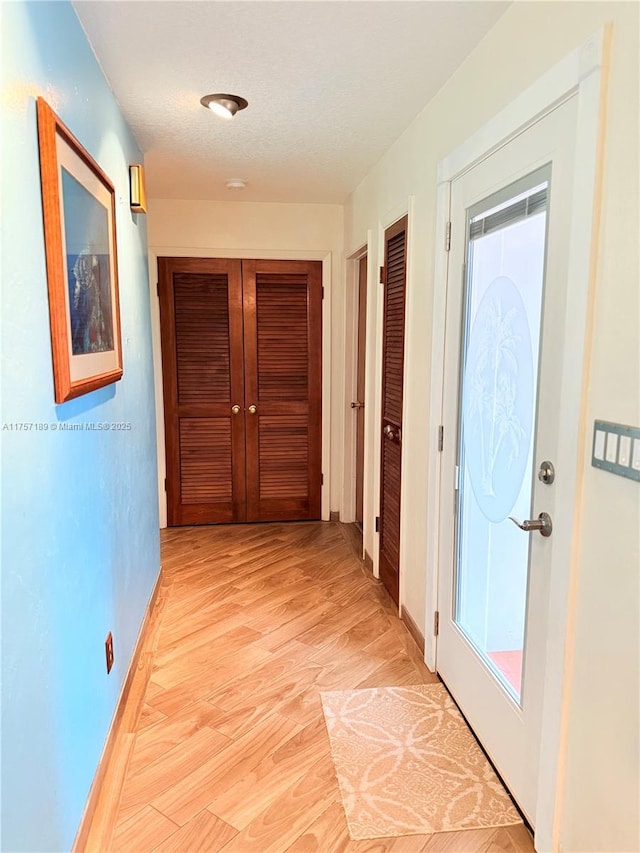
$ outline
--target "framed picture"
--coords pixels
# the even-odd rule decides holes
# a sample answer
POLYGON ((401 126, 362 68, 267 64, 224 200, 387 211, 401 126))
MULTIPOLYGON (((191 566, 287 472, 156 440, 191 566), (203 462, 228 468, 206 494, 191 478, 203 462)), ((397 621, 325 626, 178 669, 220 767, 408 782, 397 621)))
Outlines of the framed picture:
POLYGON ((37 113, 49 306, 56 403, 60 403, 117 381, 123 374, 118 289, 114 187, 108 178, 42 97, 37 99, 37 113))

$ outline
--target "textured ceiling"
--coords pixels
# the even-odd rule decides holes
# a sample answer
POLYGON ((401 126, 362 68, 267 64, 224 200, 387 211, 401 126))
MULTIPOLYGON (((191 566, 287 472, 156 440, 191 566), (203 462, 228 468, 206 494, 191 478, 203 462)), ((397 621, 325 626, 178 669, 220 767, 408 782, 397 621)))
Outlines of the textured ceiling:
POLYGON ((119 2, 115 0, 75 0, 76 11, 117 98, 145 154, 148 193, 151 197, 296 202, 341 203, 507 9, 508 3, 477 0, 469 2, 427 0, 374 2, 367 0, 289 2, 241 0, 119 2), (214 92, 227 92, 245 96, 250 105, 229 123, 219 119, 199 104, 200 96, 214 92), (237 177, 247 179, 248 187, 240 192, 226 189, 225 180, 237 177))

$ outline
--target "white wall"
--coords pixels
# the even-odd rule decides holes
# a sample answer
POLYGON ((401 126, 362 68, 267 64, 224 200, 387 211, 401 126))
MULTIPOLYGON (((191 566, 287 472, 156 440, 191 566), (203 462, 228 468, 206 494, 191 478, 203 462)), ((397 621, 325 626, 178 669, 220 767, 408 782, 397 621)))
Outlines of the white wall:
POLYGON ((322 260, 325 297, 323 308, 323 469, 325 476, 322 503, 323 518, 328 518, 329 512, 338 510, 341 490, 339 452, 331 453, 331 448, 341 448, 343 439, 343 371, 339 368, 343 361, 343 317, 341 310, 343 299, 343 207, 335 205, 278 204, 151 199, 149 203, 149 269, 151 293, 158 436, 160 512, 162 526, 166 526, 164 423, 158 301, 156 288, 158 256, 261 258, 322 260))
MULTIPOLYGON (((594 417, 640 425, 638 218, 638 5, 630 3, 515 3, 354 192, 345 212, 345 252, 351 253, 371 235, 370 256, 380 258, 382 228, 411 205, 407 306, 401 588, 402 602, 418 625, 423 629, 429 523, 427 508, 428 411, 433 285, 437 163, 544 73, 609 20, 614 23, 599 262, 585 435, 590 436, 594 417)), ((564 762, 564 809, 559 838, 564 853, 640 850, 638 831, 638 676, 639 672, 638 603, 640 492, 638 484, 592 469, 584 458, 582 527, 576 532, 580 566, 574 597, 573 679, 568 684, 564 762)), ((368 374, 375 377, 368 390, 367 458, 372 460, 373 475, 366 482, 365 548, 375 557, 377 546, 372 520, 378 501, 378 446, 380 353, 378 333, 368 341, 368 374)), ((381 303, 379 289, 370 283, 370 330, 379 330, 381 303)))
POLYGON ((573 641, 573 669, 566 723, 568 736, 562 838, 564 853, 640 851, 640 483, 614 476, 590 466, 593 421, 597 418, 640 426, 640 285, 639 240, 640 156, 638 143, 640 115, 639 4, 628 4, 624 10, 605 4, 605 14, 614 21, 613 48, 603 189, 601 244, 596 288, 586 424, 587 448, 585 456, 579 569, 575 594, 575 635, 573 641))

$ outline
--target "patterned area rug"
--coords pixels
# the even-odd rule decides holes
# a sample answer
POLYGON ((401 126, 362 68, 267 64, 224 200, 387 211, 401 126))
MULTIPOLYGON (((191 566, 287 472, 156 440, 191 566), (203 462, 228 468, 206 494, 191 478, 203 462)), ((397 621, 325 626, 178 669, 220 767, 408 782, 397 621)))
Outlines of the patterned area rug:
POLYGON ((335 766, 350 834, 353 840, 503 826, 521 823, 521 818, 445 688, 440 684, 409 687, 382 688, 322 693, 321 697, 335 766))

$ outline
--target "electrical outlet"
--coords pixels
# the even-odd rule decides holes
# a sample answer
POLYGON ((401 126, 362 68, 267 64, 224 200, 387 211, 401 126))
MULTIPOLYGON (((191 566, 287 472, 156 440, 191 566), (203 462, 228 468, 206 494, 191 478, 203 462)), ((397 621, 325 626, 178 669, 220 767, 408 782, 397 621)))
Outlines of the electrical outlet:
POLYGON ((105 642, 106 662, 107 674, 109 674, 112 668, 114 661, 113 640, 111 632, 109 632, 105 642))

